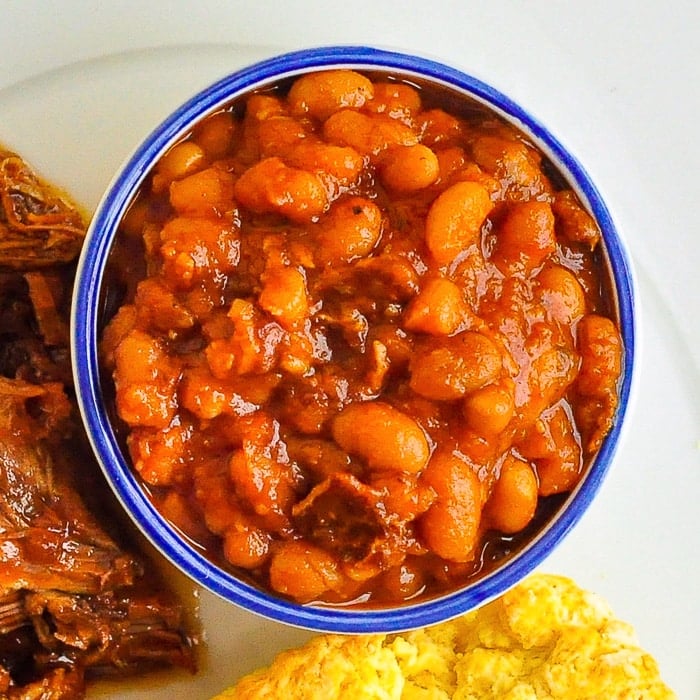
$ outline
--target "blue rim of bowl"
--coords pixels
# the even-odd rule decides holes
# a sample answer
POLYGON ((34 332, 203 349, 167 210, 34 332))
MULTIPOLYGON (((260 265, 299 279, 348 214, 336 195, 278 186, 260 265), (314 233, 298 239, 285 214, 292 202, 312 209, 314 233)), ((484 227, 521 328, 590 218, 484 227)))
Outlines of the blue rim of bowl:
POLYGON ((162 554, 203 587, 251 612, 284 623, 313 630, 351 633, 403 631, 444 621, 483 604, 505 592, 539 565, 582 517, 603 482, 616 449, 631 393, 636 336, 633 275, 628 256, 612 217, 599 192, 579 161, 536 119, 500 91, 462 71, 427 58, 363 46, 330 46, 290 52, 262 61, 224 77, 188 100, 147 137, 120 169, 97 207, 80 257, 74 290, 71 334, 75 386, 80 409, 93 449, 112 489, 134 521, 162 554), (187 133, 192 124, 248 90, 298 74, 333 67, 382 70, 434 81, 467 94, 499 113, 525 133, 546 153, 587 205, 603 232, 603 241, 614 276, 618 317, 624 344, 624 368, 617 419, 585 476, 555 517, 536 538, 498 569, 465 587, 442 597, 394 608, 372 609, 294 604, 273 596, 241 581, 213 564, 204 556, 187 545, 175 529, 153 507, 124 457, 102 403, 98 349, 100 290, 112 241, 120 220, 156 158, 187 133))

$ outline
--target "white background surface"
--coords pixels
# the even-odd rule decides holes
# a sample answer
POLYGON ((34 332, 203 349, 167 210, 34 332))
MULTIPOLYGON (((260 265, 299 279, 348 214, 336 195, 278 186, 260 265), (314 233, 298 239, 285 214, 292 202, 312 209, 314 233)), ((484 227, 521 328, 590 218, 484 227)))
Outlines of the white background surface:
MULTIPOLYGON (((23 153, 41 172, 71 191, 86 207, 93 207, 115 168, 150 127, 190 93, 243 64, 288 49, 334 43, 359 43, 410 51, 453 64, 504 91, 542 121, 578 156, 601 190, 628 245, 637 272, 642 325, 637 393, 623 443, 600 496, 575 530, 541 568, 574 577, 578 583, 603 595, 622 618, 634 624, 643 645, 657 657, 664 677, 682 700, 700 700, 700 376, 700 280, 699 209, 700 190, 700 58, 696 36, 700 27, 700 2, 590 0, 584 3, 550 0, 391 2, 387 0, 280 2, 127 2, 113 3, 0 0, 0 142, 23 153)), ((180 679, 165 688, 161 677, 146 687, 93 690, 92 697, 205 699, 286 646, 308 636, 231 609, 205 594, 200 601, 211 652, 200 679, 180 679)))

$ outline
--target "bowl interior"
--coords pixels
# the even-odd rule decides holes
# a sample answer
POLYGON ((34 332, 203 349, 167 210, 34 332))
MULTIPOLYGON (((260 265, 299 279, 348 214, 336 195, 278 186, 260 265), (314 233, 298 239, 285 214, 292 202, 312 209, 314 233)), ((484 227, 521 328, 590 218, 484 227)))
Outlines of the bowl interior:
POLYGON ((428 59, 364 47, 330 47, 289 53, 254 65, 222 79, 181 106, 140 145, 116 175, 95 212, 79 264, 73 302, 72 330, 75 382, 80 409, 95 452, 110 485, 131 517, 160 551, 199 584, 253 612, 280 621, 317 630, 347 632, 398 631, 435 623, 476 607, 507 590, 536 567, 580 519, 600 487, 617 446, 632 387, 635 345, 635 319, 633 281, 628 257, 610 213, 598 191, 580 163, 542 124, 503 94, 478 79, 428 59), (438 598, 384 609, 298 605, 267 594, 212 564, 201 552, 191 547, 152 505, 131 470, 105 408, 98 354, 102 308, 101 296, 108 259, 118 225, 153 163, 199 121, 243 93, 302 73, 334 67, 387 71, 409 79, 433 81, 488 107, 522 131, 548 157, 601 226, 604 254, 614 285, 612 301, 624 344, 624 366, 616 422, 582 479, 535 538, 495 570, 463 588, 438 598))

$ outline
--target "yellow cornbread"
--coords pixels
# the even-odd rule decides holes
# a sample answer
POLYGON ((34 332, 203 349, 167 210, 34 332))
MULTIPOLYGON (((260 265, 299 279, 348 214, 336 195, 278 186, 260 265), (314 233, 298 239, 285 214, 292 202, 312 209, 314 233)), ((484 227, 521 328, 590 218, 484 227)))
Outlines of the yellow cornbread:
POLYGON ((535 574, 493 602, 450 622, 402 634, 357 636, 321 635, 300 648, 280 653, 270 666, 248 675, 213 700, 329 700, 347 698, 389 700, 532 700, 565 698, 579 700, 665 700, 677 697, 662 681, 655 660, 640 647, 631 626, 615 618, 611 609, 601 598, 578 587, 573 581, 557 575, 535 574))

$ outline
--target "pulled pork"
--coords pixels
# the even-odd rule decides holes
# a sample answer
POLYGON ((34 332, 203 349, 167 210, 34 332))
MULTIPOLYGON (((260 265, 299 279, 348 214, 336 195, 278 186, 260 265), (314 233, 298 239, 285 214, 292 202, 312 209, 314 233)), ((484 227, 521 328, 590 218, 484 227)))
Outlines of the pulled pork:
POLYGON ((87 678, 104 673, 133 673, 149 667, 178 666, 194 670, 193 638, 187 633, 182 606, 160 583, 148 560, 121 541, 124 528, 115 526, 118 517, 109 518, 112 499, 86 444, 73 403, 67 324, 74 260, 82 243, 86 227, 78 210, 68 199, 40 180, 20 157, 0 150, 0 697, 12 699, 34 698, 71 699, 84 697, 87 678))

